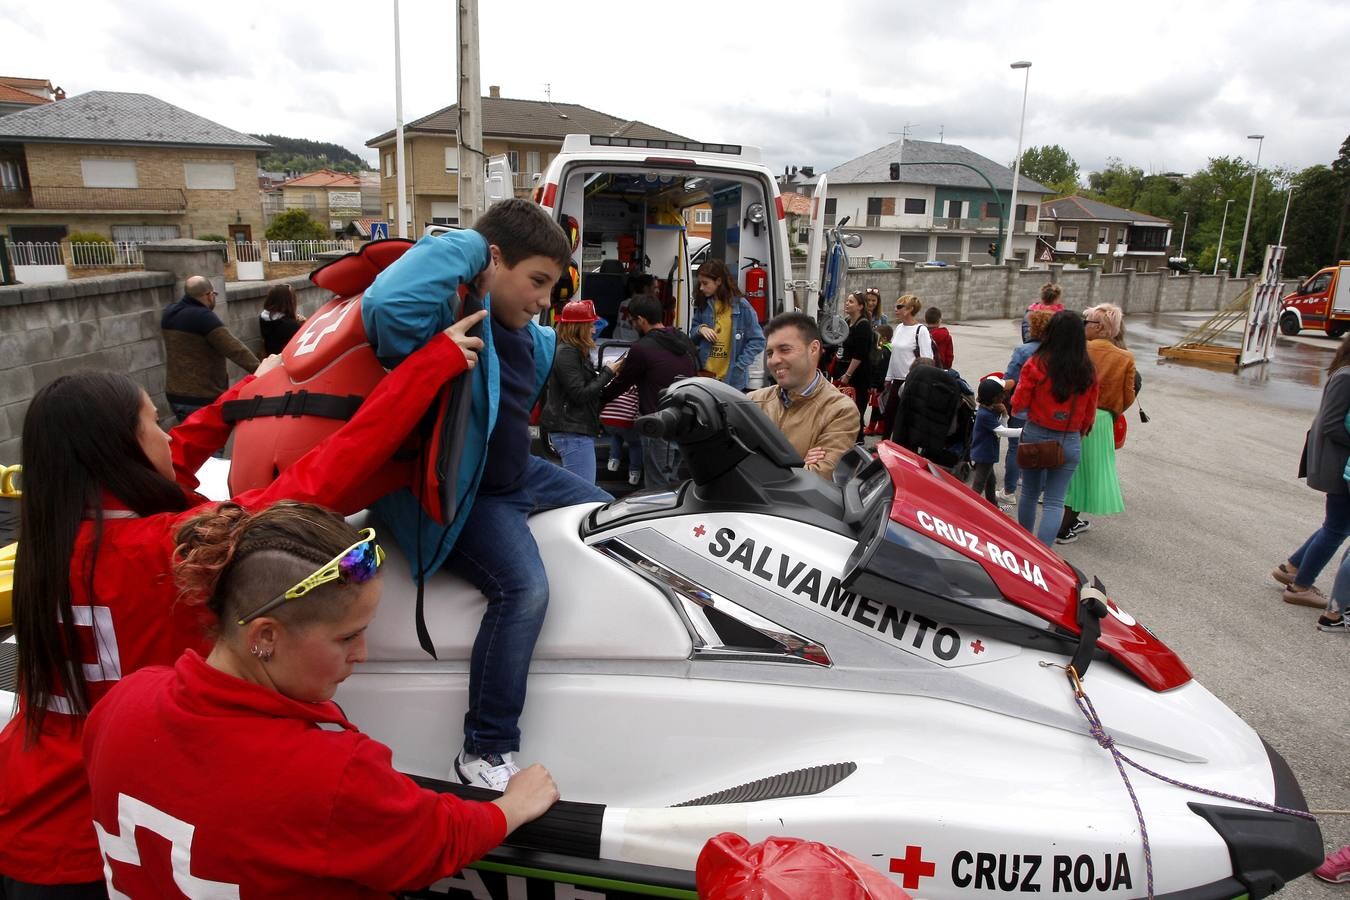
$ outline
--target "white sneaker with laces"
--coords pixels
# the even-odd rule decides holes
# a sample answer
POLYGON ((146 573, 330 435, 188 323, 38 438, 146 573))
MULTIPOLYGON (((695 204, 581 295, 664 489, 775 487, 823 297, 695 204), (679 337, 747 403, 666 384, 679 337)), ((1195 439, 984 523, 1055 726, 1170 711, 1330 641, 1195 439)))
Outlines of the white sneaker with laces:
POLYGON ((454 763, 455 772, 462 783, 479 787, 484 787, 497 791, 504 791, 510 778, 519 772, 511 753, 490 753, 480 756, 461 751, 454 763))
POLYGON ((1000 503, 1004 503, 1014 505, 1017 503, 1017 496, 1016 492, 1012 492, 999 490, 996 495, 1000 503))
POLYGON ((631 470, 628 475, 628 484, 632 486, 638 486, 641 482, 642 474, 642 470, 631 470))
POLYGON ((609 472, 615 472, 619 471, 620 461, 617 456, 612 456, 607 460, 606 467, 609 472))

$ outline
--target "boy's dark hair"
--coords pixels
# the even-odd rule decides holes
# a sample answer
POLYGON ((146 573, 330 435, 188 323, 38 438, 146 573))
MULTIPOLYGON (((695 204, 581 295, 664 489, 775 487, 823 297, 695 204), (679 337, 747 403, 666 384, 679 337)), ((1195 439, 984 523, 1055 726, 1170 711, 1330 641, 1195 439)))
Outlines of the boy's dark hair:
POLYGON ((808 315, 798 312, 787 312, 779 315, 770 320, 763 328, 763 333, 766 339, 776 332, 787 327, 796 327, 807 346, 813 341, 823 341, 816 321, 808 315))
POLYGON ((979 404, 987 406, 998 403, 1004 396, 1005 388, 1002 383, 994 379, 985 378, 977 386, 977 400, 979 404))
POLYGON ((930 326, 936 325, 941 321, 942 315, 941 309, 935 306, 930 306, 925 313, 925 323, 930 326))
POLYGON ((644 319, 650 324, 658 327, 662 325, 664 311, 661 301, 655 297, 640 294, 629 301, 629 316, 634 319, 640 317, 644 319))
POLYGON ((512 198, 493 204, 473 225, 474 230, 479 231, 490 245, 495 245, 500 249, 502 261, 511 268, 531 256, 542 256, 565 268, 571 261, 571 247, 566 235, 561 228, 540 206, 525 198, 512 198))
POLYGON ((894 334, 894 328, 888 324, 882 324, 875 327, 879 341, 883 343, 892 339, 894 334))

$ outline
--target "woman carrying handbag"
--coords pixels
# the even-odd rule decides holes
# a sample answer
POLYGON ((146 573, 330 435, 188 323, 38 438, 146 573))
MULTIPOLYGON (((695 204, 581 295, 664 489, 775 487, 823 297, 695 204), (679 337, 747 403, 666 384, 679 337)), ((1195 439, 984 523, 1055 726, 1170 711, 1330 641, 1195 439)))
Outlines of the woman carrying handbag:
POLYGON ((1065 492, 1081 457, 1081 437, 1091 431, 1096 414, 1098 387, 1095 371, 1087 353, 1083 318, 1076 312, 1065 310, 1053 315, 1040 347, 1023 366, 1012 400, 1012 413, 1027 420, 1020 437, 1017 460, 1023 474, 1018 503, 1018 522, 1046 546, 1053 546, 1062 518, 1065 492), (1038 499, 1044 498, 1039 525, 1037 521, 1038 499))

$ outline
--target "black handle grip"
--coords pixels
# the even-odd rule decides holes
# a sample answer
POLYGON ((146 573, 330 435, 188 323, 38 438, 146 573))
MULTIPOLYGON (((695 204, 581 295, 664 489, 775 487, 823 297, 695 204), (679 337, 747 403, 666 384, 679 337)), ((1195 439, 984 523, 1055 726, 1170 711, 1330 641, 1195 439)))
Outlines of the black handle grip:
POLYGON ((639 417, 634 424, 642 436, 668 439, 676 437, 685 419, 686 413, 684 409, 679 407, 665 407, 653 413, 639 417))

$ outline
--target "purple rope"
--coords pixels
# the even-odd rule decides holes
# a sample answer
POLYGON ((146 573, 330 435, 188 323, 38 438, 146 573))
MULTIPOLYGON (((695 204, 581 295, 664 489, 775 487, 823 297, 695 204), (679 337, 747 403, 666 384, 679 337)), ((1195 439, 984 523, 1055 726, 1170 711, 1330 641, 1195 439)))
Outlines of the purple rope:
POLYGON ((1150 769, 1131 759, 1118 749, 1113 737, 1107 733, 1095 708, 1070 668, 1070 680, 1075 688, 1075 702, 1089 724, 1089 732, 1099 745, 1110 752, 1128 792, 1136 813, 1139 826, 1146 867, 1148 898, 1154 900, 1154 883, 1151 850, 1144 818, 1136 793, 1124 768, 1124 763, 1167 784, 1187 790, 1214 797, 1261 808, 1271 811, 1316 821, 1311 813, 1204 788, 1174 779, 1150 769))

